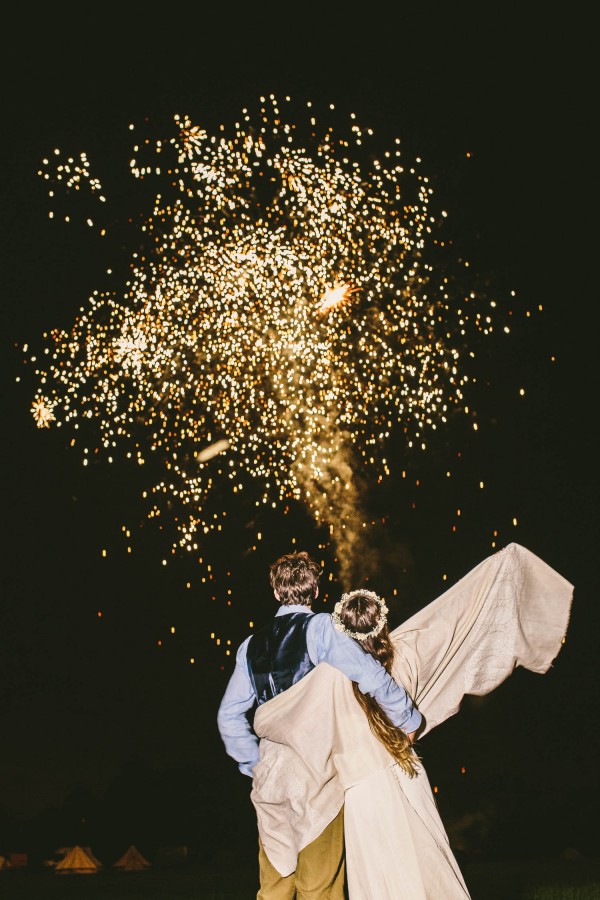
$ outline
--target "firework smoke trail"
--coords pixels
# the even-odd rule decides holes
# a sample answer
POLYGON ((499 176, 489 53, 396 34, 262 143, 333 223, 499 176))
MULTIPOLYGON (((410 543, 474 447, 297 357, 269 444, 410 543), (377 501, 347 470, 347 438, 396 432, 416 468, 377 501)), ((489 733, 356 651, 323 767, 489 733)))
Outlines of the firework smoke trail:
MULTIPOLYGON (((398 143, 375 160, 364 148, 371 135, 351 115, 346 135, 319 125, 309 102, 304 134, 286 119, 276 98, 261 99, 258 114, 244 110, 236 126, 212 135, 183 116, 174 116, 174 137, 137 143, 130 166, 133 177, 160 185, 140 229, 145 249, 132 254, 129 278, 121 293, 95 292, 70 332, 53 332, 46 369, 36 363, 38 387, 31 410, 39 427, 94 425, 99 445, 82 449, 85 463, 92 452, 109 458, 117 447, 140 464, 159 459, 164 475, 148 490, 150 518, 169 510, 177 524, 172 551, 197 551, 205 535, 219 529, 232 493, 247 492, 256 504, 284 505, 291 500, 307 505, 316 523, 330 527, 344 581, 359 532, 366 470, 380 480, 391 472, 384 448, 393 430, 403 429, 407 446, 425 450, 428 435, 457 411, 468 412, 463 394, 470 377, 462 363, 464 346, 492 328, 489 308, 483 313, 474 292, 454 295, 449 278, 429 264, 427 251, 439 244, 430 204, 433 191, 417 163, 405 170, 398 143), (222 512, 210 512, 218 496, 222 512)), ((91 177, 86 156, 42 171, 45 178, 67 190, 84 183, 102 201, 100 181, 91 177)))

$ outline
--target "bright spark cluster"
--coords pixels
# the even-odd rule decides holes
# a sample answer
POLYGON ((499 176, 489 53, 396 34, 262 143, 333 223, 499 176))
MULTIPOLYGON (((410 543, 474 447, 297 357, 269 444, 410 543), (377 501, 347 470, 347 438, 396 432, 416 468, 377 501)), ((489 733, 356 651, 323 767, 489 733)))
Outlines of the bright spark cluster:
MULTIPOLYGON (((84 462, 93 454, 111 459, 117 450, 141 464, 158 460, 164 475, 148 486, 149 518, 177 509, 175 549, 197 550, 203 535, 221 527, 219 514, 207 512, 209 498, 218 497, 223 516, 231 497, 253 484, 253 503, 277 505, 293 500, 307 505, 318 524, 338 522, 358 501, 357 472, 386 477, 393 463, 385 455, 390 436, 400 428, 407 447, 426 449, 428 434, 459 410, 471 414, 464 395, 470 378, 464 360, 472 350, 474 338, 491 331, 493 303, 481 301, 472 290, 457 289, 435 261, 443 246, 439 222, 431 210, 433 190, 418 161, 405 168, 398 141, 378 155, 366 148, 374 133, 359 126, 353 114, 341 134, 319 123, 309 102, 301 128, 274 97, 260 99, 255 114, 243 109, 239 122, 211 133, 185 116, 174 116, 172 136, 137 142, 130 164, 131 175, 154 188, 129 263, 129 277, 120 291, 95 291, 70 331, 53 332, 45 368, 36 363, 39 384, 31 410, 39 427, 57 424, 84 431, 98 446, 83 447, 84 462)), ((71 176, 64 162, 53 180, 76 186, 83 176, 93 192, 101 190, 83 155, 71 176)))

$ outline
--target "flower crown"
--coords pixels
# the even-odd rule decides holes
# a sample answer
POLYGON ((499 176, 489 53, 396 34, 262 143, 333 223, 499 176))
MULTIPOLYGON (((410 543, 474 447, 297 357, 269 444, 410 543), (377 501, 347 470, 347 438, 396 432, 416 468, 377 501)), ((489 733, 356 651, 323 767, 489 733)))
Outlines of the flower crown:
POLYGON ((383 628, 387 621, 388 608, 383 600, 374 592, 364 589, 358 589, 347 594, 343 594, 341 599, 335 606, 332 615, 332 620, 334 627, 338 630, 359 641, 364 641, 379 634, 383 628), (341 621, 341 615, 345 603, 357 596, 363 596, 376 602, 379 607, 379 616, 376 624, 370 631, 365 633, 357 632, 347 628, 341 621))

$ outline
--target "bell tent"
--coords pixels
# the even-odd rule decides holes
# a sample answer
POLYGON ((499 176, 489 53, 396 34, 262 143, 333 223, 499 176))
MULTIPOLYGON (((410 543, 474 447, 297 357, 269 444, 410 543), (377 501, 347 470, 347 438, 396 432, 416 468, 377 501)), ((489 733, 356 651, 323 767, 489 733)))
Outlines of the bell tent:
POLYGON ((81 874, 89 874, 97 872, 101 867, 101 863, 92 856, 88 855, 85 849, 76 845, 67 852, 63 859, 58 862, 55 867, 55 871, 60 874, 68 874, 72 873, 81 874))
POLYGON ((114 867, 124 871, 141 871, 150 867, 150 863, 133 844, 130 846, 121 857, 121 858, 114 863, 114 867))

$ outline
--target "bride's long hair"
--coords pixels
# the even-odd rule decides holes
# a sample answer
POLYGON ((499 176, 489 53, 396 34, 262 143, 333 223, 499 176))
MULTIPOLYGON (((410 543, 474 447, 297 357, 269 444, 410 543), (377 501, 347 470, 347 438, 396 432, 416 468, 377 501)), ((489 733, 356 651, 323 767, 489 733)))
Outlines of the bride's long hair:
MULTIPOLYGON (((344 631, 355 639, 364 650, 380 662, 391 676, 394 657, 394 649, 386 621, 377 635, 359 639, 355 635, 365 635, 377 628, 383 614, 380 603, 371 597, 368 592, 353 591, 339 606, 339 619, 344 631)), ((374 698, 361 692, 357 683, 353 681, 353 689, 357 700, 365 712, 372 732, 390 754, 410 777, 417 775, 419 758, 410 740, 405 732, 395 726, 374 698)))

